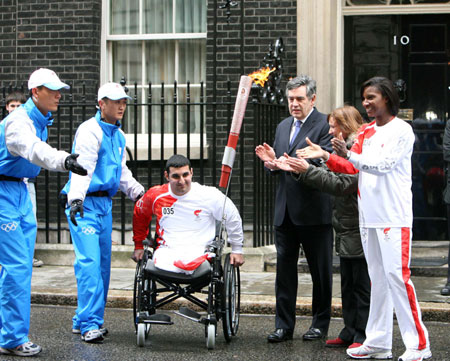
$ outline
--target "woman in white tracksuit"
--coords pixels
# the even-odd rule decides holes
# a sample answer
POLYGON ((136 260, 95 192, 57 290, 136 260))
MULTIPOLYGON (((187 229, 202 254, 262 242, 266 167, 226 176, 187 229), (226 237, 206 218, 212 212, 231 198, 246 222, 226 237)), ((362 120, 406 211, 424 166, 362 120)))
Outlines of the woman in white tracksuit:
POLYGON ((365 82, 361 88, 362 103, 368 115, 375 120, 360 131, 352 148, 349 152, 341 136, 331 141, 336 154, 330 155, 313 144, 298 155, 306 157, 322 157, 331 170, 344 173, 354 173, 359 171, 358 195, 361 237, 372 286, 369 317, 366 329, 366 340, 362 346, 347 349, 347 354, 354 359, 366 359, 370 358, 385 359, 391 358, 393 319, 393 309, 396 315, 406 351, 399 357, 399 361, 418 361, 430 358, 431 354, 427 330, 422 322, 421 313, 414 286, 410 278, 410 270, 412 227, 411 157, 415 138, 411 126, 396 116, 399 108, 399 100, 398 95, 391 81, 382 77, 374 77, 365 82))
POLYGON ((70 178, 61 193, 67 195, 67 204, 66 211, 76 257, 74 268, 78 290, 78 307, 73 318, 72 333, 81 333, 82 341, 94 343, 101 342, 107 331, 102 326, 110 278, 112 218, 112 198, 119 189, 134 201, 144 194, 144 188, 132 175, 126 164, 126 146, 124 133, 120 128, 120 121, 125 113, 127 96, 122 87, 116 83, 107 83, 100 88, 98 94, 99 110, 94 117, 82 123, 77 130, 72 148, 80 153, 79 161, 89 172, 85 178, 71 173, 70 178))

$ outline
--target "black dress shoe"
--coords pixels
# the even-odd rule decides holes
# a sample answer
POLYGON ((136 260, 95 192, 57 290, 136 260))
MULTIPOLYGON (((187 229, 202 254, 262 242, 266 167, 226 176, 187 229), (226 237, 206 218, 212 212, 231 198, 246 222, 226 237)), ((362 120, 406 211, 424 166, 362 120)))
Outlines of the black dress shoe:
POLYGON ((307 341, 318 340, 323 338, 326 336, 325 333, 320 330, 321 329, 311 327, 303 336, 303 340, 309 340, 307 341))
POLYGON ((292 340, 293 338, 293 331, 284 329, 278 328, 273 333, 269 334, 267 340, 271 343, 283 342, 288 340, 292 340))
POLYGON ((443 287, 445 288, 442 288, 440 293, 442 294, 440 295, 446 296, 450 296, 450 283, 448 283, 443 287))

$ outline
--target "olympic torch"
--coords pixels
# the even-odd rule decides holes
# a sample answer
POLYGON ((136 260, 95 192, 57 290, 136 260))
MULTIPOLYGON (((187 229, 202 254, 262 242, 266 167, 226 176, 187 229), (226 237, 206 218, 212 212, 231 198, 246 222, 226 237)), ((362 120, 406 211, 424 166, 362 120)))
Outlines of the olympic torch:
POLYGON ((252 84, 252 77, 243 74, 240 79, 239 87, 234 110, 227 146, 225 148, 222 164, 222 171, 219 186, 223 188, 226 188, 228 184, 236 153, 236 149, 243 120, 252 84))
POLYGON ((219 187, 226 188, 228 184, 236 153, 236 149, 241 127, 253 81, 259 86, 264 87, 265 82, 269 79, 269 74, 276 70, 274 68, 265 67, 258 70, 246 76, 246 75, 241 76, 231 126, 230 132, 227 145, 225 148, 222 164, 222 169, 219 187))

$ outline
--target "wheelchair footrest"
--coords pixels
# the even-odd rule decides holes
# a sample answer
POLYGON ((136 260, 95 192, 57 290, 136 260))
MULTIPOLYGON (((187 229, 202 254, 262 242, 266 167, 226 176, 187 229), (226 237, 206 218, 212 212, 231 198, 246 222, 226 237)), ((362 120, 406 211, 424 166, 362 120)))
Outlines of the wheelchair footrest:
POLYGON ((189 319, 196 322, 202 322, 202 315, 193 310, 192 310, 187 307, 184 306, 180 307, 179 311, 175 311, 175 314, 177 314, 181 316, 189 319))
POLYGON ((170 316, 169 316, 165 314, 155 314, 151 315, 141 316, 138 318, 138 322, 140 323, 157 324, 172 325, 173 323, 171 320, 170 316))

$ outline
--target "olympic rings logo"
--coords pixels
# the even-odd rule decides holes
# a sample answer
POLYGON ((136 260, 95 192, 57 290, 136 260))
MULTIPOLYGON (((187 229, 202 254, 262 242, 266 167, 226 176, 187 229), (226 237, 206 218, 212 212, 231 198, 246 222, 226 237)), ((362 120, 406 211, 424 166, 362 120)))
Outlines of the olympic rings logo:
POLYGON ((86 234, 87 235, 92 235, 96 233, 96 230, 92 227, 82 227, 82 233, 86 234))
POLYGON ((18 223, 14 222, 9 222, 11 223, 6 223, 1 225, 1 230, 5 231, 6 232, 15 231, 17 229, 18 223))

